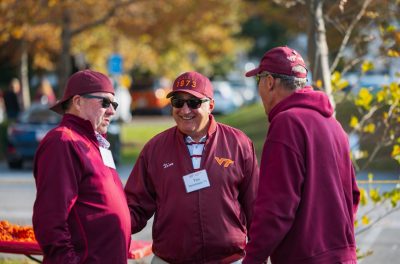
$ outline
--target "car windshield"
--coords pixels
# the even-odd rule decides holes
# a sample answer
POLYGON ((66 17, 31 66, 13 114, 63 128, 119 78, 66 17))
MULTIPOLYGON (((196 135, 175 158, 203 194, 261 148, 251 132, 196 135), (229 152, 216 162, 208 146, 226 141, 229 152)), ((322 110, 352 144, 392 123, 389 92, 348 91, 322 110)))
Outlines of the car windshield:
POLYGON ((46 108, 40 108, 32 107, 32 108, 27 111, 26 111, 20 116, 19 121, 20 123, 33 124, 57 124, 61 121, 61 116, 54 112, 49 110, 46 108))

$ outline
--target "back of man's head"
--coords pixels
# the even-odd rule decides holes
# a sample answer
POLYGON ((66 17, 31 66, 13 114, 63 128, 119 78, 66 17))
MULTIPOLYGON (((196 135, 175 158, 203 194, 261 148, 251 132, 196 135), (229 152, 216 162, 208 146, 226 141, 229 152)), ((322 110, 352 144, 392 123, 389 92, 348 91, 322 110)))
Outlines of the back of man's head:
POLYGON ((286 46, 274 48, 266 52, 260 62, 258 67, 246 73, 246 77, 258 75, 264 73, 268 73, 273 75, 273 77, 281 79, 281 85, 290 90, 294 90, 305 87, 307 80, 307 69, 304 61, 301 55, 297 51, 286 46))

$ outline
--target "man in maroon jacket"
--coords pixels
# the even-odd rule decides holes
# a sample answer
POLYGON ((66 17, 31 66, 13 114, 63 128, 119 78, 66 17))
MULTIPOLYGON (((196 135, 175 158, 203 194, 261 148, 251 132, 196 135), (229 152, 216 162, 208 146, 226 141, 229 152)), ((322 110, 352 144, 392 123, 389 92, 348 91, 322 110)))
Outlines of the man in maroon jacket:
POLYGON ((350 157, 350 151, 347 136, 341 126, 333 116, 333 110, 328 98, 324 93, 316 91, 306 85, 307 70, 301 55, 289 47, 278 47, 266 52, 261 61, 259 67, 246 73, 246 77, 257 76, 259 91, 270 124, 261 159, 260 172, 260 184, 254 210, 254 215, 250 230, 250 240, 246 247, 246 256, 242 263, 263 263, 269 256, 274 264, 311 263, 325 264, 340 263, 356 263, 356 250, 353 221, 359 200, 359 193, 356 183, 355 174, 350 157))
POLYGON ((196 72, 185 72, 174 81, 172 92, 166 96, 171 99, 173 119, 177 122, 175 126, 157 135, 146 144, 139 157, 128 180, 125 188, 132 219, 132 233, 139 232, 147 223, 148 219, 154 215, 153 232, 153 249, 154 257, 151 263, 234 263, 243 259, 248 230, 252 217, 252 208, 258 184, 258 168, 253 145, 249 138, 242 132, 234 128, 216 122, 211 114, 214 107, 212 84, 206 77, 196 72))
POLYGON ((89 70, 85 70, 76 73, 69 78, 63 98, 50 109, 64 116, 59 126, 49 132, 41 142, 35 156, 34 167, 34 175, 36 183, 37 191, 33 214, 33 226, 36 238, 44 254, 43 263, 55 264, 66 263, 71 264, 84 263, 127 264, 130 236, 130 217, 122 184, 117 174, 111 152, 108 148, 110 144, 104 137, 111 119, 118 105, 114 100, 114 89, 108 77, 100 73, 89 70))

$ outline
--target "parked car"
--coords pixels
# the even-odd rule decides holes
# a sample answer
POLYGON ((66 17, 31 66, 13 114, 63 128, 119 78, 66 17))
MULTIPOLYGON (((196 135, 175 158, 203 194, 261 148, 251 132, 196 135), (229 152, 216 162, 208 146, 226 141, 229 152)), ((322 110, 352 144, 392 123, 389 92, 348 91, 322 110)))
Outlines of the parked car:
POLYGON ((243 103, 246 105, 251 104, 257 101, 257 87, 254 78, 245 78, 247 79, 241 78, 238 78, 234 79, 229 79, 229 82, 232 88, 239 93, 240 93, 243 99, 243 103))
MULTIPOLYGON (((62 118, 62 116, 48 109, 49 105, 37 104, 33 104, 30 108, 23 112, 21 114, 15 123, 11 124, 8 128, 6 158, 9 167, 13 169, 22 168, 25 161, 33 161, 35 153, 40 142, 49 131, 58 125, 62 118)), ((116 164, 120 161, 120 150, 121 146, 120 137, 120 125, 116 122, 111 122, 108 131, 107 140, 110 140, 111 150, 116 164)))
POLYGON ((233 112, 243 105, 244 101, 240 93, 234 90, 228 81, 211 81, 214 89, 214 96, 215 106, 213 112, 215 114, 228 114, 233 112))
POLYGON ((165 97, 171 90, 172 85, 171 81, 165 78, 141 77, 143 78, 133 79, 130 89, 132 100, 131 106, 132 114, 156 114, 169 115, 171 112, 170 100, 165 97))

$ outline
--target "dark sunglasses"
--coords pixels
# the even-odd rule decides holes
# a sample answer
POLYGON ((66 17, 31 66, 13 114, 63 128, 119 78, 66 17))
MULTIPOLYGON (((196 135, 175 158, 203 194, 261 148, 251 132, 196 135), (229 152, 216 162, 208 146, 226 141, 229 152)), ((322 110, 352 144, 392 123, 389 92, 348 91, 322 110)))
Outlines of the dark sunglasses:
POLYGON ((202 99, 194 98, 188 99, 172 98, 171 101, 172 106, 175 108, 182 108, 185 103, 186 103, 189 108, 194 109, 198 109, 201 105, 201 104, 210 100, 211 99, 206 98, 202 99))
POLYGON ((111 104, 113 106, 114 110, 116 110, 118 106, 118 103, 116 102, 112 102, 109 98, 100 96, 93 95, 87 94, 83 94, 85 95, 81 95, 82 97, 90 99, 102 99, 101 106, 102 104, 102 108, 109 108, 111 104))

